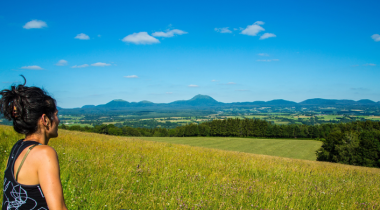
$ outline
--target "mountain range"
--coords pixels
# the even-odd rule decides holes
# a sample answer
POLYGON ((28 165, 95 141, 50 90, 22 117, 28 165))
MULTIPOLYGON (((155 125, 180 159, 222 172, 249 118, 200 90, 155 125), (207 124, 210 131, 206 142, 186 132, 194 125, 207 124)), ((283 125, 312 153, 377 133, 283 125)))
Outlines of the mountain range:
POLYGON ((227 103, 219 102, 210 96, 204 95, 199 94, 188 100, 180 100, 169 103, 154 103, 146 100, 138 102, 130 102, 120 99, 113 100, 105 104, 97 105, 86 105, 80 108, 83 109, 116 109, 139 108, 160 108, 164 107, 171 108, 198 108, 207 107, 211 108, 222 107, 229 107, 272 106, 288 106, 286 107, 295 106, 380 106, 380 101, 376 102, 368 99, 364 99, 356 101, 351 100, 324 99, 320 98, 308 99, 304 101, 298 103, 296 102, 279 99, 268 101, 239 102, 227 103))

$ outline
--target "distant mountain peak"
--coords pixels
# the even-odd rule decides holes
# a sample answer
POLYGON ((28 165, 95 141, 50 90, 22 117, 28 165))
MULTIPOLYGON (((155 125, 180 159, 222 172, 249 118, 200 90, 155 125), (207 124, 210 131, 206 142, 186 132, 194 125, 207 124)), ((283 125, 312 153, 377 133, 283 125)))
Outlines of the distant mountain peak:
POLYGON ((217 101, 211 97, 207 95, 203 95, 199 94, 190 99, 191 100, 210 100, 217 101))
POLYGON ((141 101, 137 103, 153 103, 153 102, 145 100, 141 101))
POLYGON ((115 99, 111 101, 120 102, 128 102, 122 99, 115 99))

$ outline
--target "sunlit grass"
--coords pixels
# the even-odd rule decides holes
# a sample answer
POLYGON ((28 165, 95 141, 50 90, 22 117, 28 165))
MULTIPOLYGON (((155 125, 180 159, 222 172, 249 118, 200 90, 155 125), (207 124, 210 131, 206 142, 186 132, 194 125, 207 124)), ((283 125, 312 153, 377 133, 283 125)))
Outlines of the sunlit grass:
POLYGON ((250 153, 267 155, 283 157, 300 159, 309 160, 316 160, 316 152, 321 146, 323 142, 312 140, 280 139, 269 139, 247 138, 225 137, 185 137, 187 138, 179 137, 138 137, 139 139, 177 144, 183 144, 187 145, 234 151, 250 153))
MULTIPOLYGON (((61 176, 66 203, 69 209, 227 209, 380 209, 380 169, 359 167, 312 161, 267 156, 174 144, 148 141, 137 139, 60 130, 60 138, 52 139, 49 144, 56 149, 59 156, 61 171, 61 176)), ((3 173, 10 148, 21 136, 14 133, 11 127, 0 126, 1 172, 3 173)))

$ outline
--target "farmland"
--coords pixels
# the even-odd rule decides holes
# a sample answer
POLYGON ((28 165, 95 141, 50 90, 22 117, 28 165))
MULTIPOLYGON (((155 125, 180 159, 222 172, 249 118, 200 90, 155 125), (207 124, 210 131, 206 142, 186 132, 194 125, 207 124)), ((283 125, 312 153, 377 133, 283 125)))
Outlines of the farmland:
MULTIPOLYGON (((66 203, 69 209, 215 209, 380 209, 380 191, 378 187, 380 183, 380 169, 270 156, 198 147, 153 141, 148 141, 138 138, 131 138, 60 130, 59 138, 50 140, 50 144, 58 153, 61 169, 61 177, 66 203)), ((10 126, 0 126, 0 169, 2 174, 10 148, 21 136, 14 133, 10 126)))
POLYGON ((135 128, 137 127, 154 128, 158 127, 167 128, 173 128, 191 123, 200 123, 217 119, 235 118, 244 119, 246 118, 251 119, 259 119, 266 120, 278 125, 297 124, 316 125, 326 123, 330 123, 349 122, 358 120, 361 121, 366 120, 379 121, 380 117, 368 115, 369 116, 341 115, 307 115, 299 114, 277 113, 272 113, 248 115, 225 115, 225 113, 220 113, 220 114, 201 116, 177 117, 142 118, 134 118, 131 116, 122 115, 114 116, 104 116, 102 115, 98 116, 76 115, 60 115, 61 122, 68 126, 79 125, 92 127, 93 125, 108 124, 113 124, 119 127, 122 126, 127 126, 135 128))

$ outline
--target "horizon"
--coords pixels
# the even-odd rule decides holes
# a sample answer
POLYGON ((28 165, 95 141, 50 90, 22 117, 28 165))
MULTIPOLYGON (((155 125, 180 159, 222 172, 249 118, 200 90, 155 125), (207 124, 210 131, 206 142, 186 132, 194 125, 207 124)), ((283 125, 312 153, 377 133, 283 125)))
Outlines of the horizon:
POLYGON ((151 101, 155 103, 168 103, 178 100, 188 100, 198 94, 207 95, 222 103, 262 101, 282 99, 298 103, 311 98, 359 100, 368 99, 376 102, 380 101, 380 87, 378 83, 380 76, 380 27, 378 23, 380 2, 373 0, 360 4, 355 1, 336 2, 326 1, 298 1, 287 2, 272 0, 264 2, 237 1, 233 3, 220 1, 197 1, 187 2, 169 1, 127 2, 118 0, 107 3, 101 1, 81 2, 74 1, 52 2, 43 0, 35 2, 2 2, 0 9, 0 26, 5 33, 0 34, 1 55, 0 74, 0 89, 9 88, 11 84, 22 83, 21 73, 27 78, 27 86, 42 87, 54 97, 60 107, 72 108, 106 103, 117 98, 129 101, 151 101))
MULTIPOLYGON (((178 101, 187 101, 192 99, 196 97, 197 96, 207 96, 217 101, 217 102, 226 103, 236 103, 255 102, 259 102, 257 101, 241 101, 229 102, 225 102, 219 101, 212 97, 213 96, 206 95, 198 94, 188 99, 182 99, 169 102, 165 103, 157 103, 149 100, 135 101, 130 101, 122 99, 114 99, 105 103, 97 104, 86 104, 79 107, 73 107, 67 108, 59 106, 61 108, 66 109, 70 109, 81 108, 84 106, 93 106, 104 105, 110 102, 115 101, 120 101, 132 103, 138 103, 146 101, 149 102, 156 104, 166 104, 178 101)), ((362 99, 358 100, 346 99, 333 99, 315 98, 310 98, 297 102, 284 99, 274 99, 266 101, 263 102, 268 102, 278 100, 282 100, 299 103, 303 102, 307 100, 319 99, 330 100, 347 100, 358 101, 365 100, 369 100, 371 99, 362 99)), ((376 103, 379 103, 380 101, 375 101, 371 100, 376 103)))

